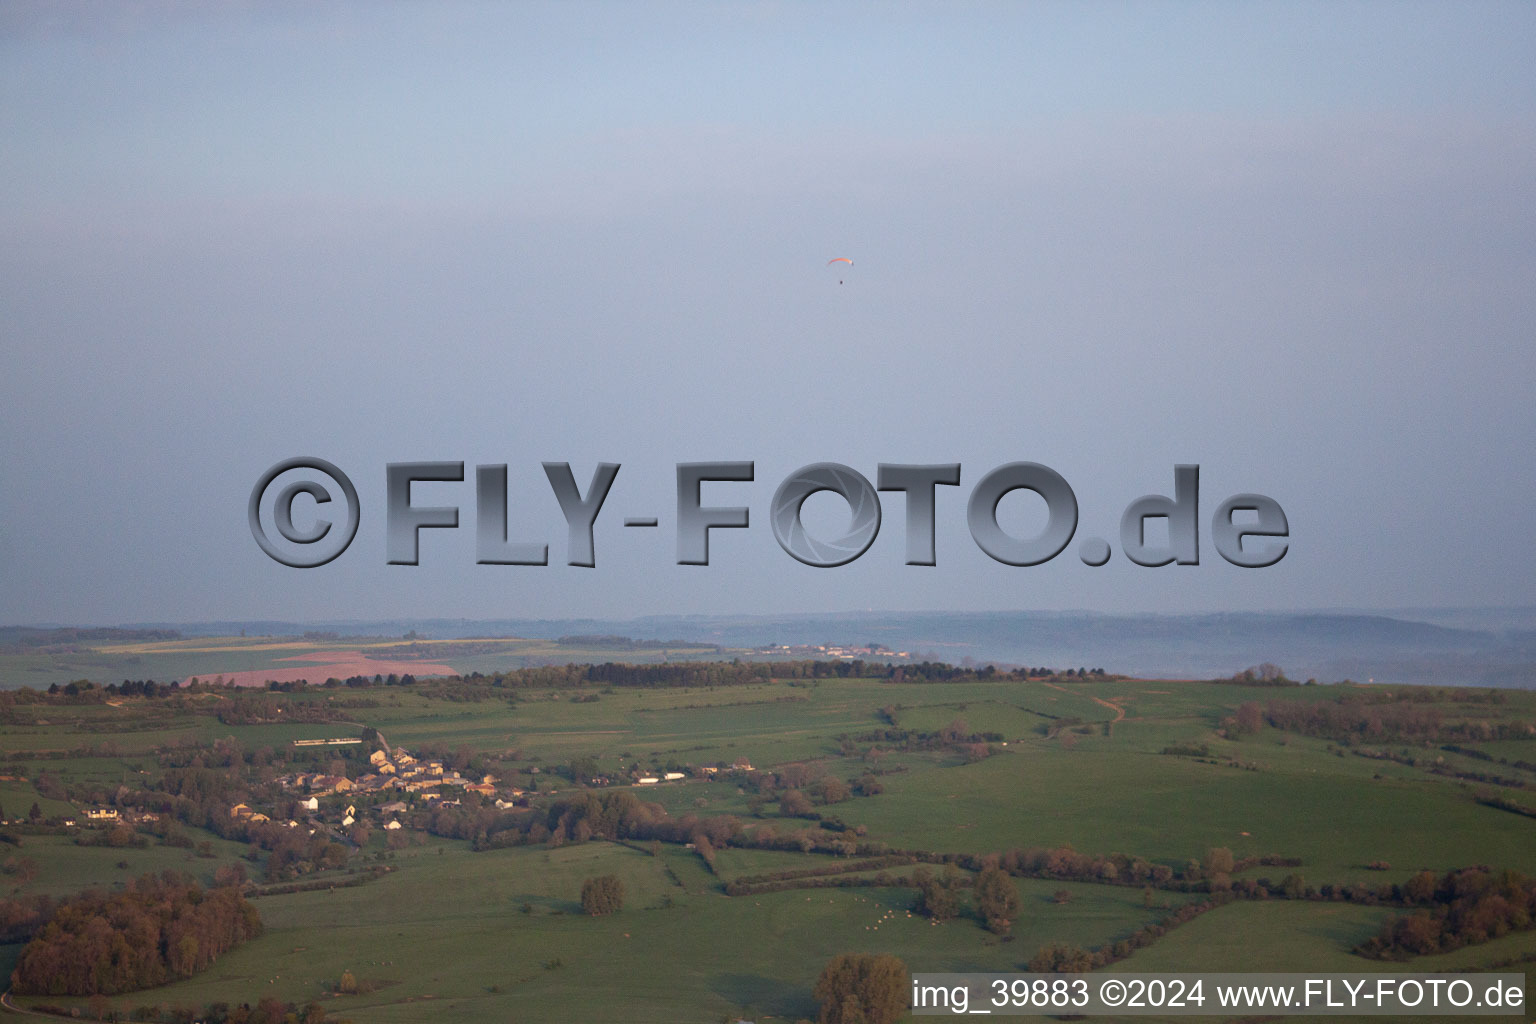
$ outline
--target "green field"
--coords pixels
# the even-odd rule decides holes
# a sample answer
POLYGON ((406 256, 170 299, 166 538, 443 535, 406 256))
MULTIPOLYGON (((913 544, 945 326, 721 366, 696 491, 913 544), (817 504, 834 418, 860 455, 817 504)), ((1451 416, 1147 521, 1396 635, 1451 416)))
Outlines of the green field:
MULTIPOLYGON (((1435 704, 1444 719, 1510 727, 1485 745, 1494 762, 1420 743, 1383 744, 1397 760, 1361 756, 1329 740, 1265 726, 1240 740, 1221 735, 1222 721, 1246 701, 1330 702, 1365 688, 1305 687, 1278 689, 1156 681, 895 683, 864 679, 820 679, 705 688, 527 691, 459 702, 405 687, 283 695, 290 715, 313 703, 331 707, 336 722, 225 725, 216 717, 232 698, 213 693, 169 715, 165 703, 136 699, 101 705, 14 704, 0 733, 9 782, 0 782, 6 816, 25 814, 42 773, 76 793, 107 794, 150 773, 168 748, 234 739, 242 749, 286 752, 292 739, 379 730, 395 747, 468 751, 558 795, 574 788, 559 768, 584 757, 606 773, 750 761, 757 772, 791 769, 851 780, 875 772, 884 792, 818 808, 865 841, 946 854, 1068 845, 1086 854, 1131 854, 1177 870, 1221 846, 1238 858, 1271 854, 1301 859, 1299 868, 1250 868, 1239 879, 1300 873, 1311 886, 1400 883, 1416 872, 1484 864, 1536 874, 1536 820, 1477 802, 1491 795, 1536 807, 1536 774, 1496 762, 1536 761, 1536 741, 1508 738, 1536 722, 1536 694, 1510 690, 1501 704, 1435 704), (955 725, 1004 737, 979 759, 954 746, 914 747, 868 739, 895 726, 927 735, 955 725), (1475 770, 1494 772, 1510 785, 1469 781, 1475 770), (1176 745, 1206 751, 1202 756, 1163 752, 1176 745)), ((1040 947, 1061 942, 1091 949, 1115 943, 1199 895, 1122 885, 1016 878, 1022 911, 1006 941, 979 926, 964 895, 959 918, 939 924, 912 913, 915 891, 907 887, 813 888, 727 897, 723 884, 737 877, 838 865, 830 855, 723 846, 711 872, 697 854, 676 844, 569 843, 474 852, 467 842, 415 834, 415 842, 388 854, 378 834, 353 863, 383 862, 392 870, 368 884, 255 898, 268 930, 190 981, 114 999, 115 1006, 321 999, 338 1019, 387 1022, 788 1019, 815 1017, 811 988, 822 965, 840 951, 894 952, 916 971, 1020 971, 1040 947), (577 897, 585 877, 618 874, 628 891, 624 910, 605 918, 582 915, 577 897), (349 997, 329 994, 344 970, 369 990, 349 997)), ((1536 930, 1401 965, 1365 960, 1349 952, 1400 910, 1354 903, 1281 899, 1231 903, 1178 928, 1109 969, 1350 971, 1473 968, 1536 954, 1536 930)), ((140 851, 75 846, 67 836, 23 835, 4 857, 29 856, 41 867, 24 886, 4 878, 11 895, 117 884, 143 871, 176 867, 204 879, 246 850, 220 842, 211 859, 156 844, 140 851)), ((757 796, 753 772, 634 787, 674 817, 731 815, 782 834, 809 826, 757 796)), ((19 953, 15 945, 0 950, 0 969, 19 953)), ((46 815, 72 806, 41 800, 46 815)))
POLYGON ((72 650, 0 652, 0 689, 28 686, 39 689, 83 679, 103 685, 125 679, 153 679, 163 684, 195 676, 210 679, 219 674, 295 667, 294 659, 323 652, 356 651, 372 658, 446 664, 458 673, 495 672, 532 665, 621 661, 630 663, 712 659, 747 653, 701 645, 680 644, 661 647, 519 638, 423 640, 369 636, 316 638, 256 637, 206 637, 113 644, 72 650))
POLYGON ((470 854, 460 845, 432 843, 399 856, 394 873, 366 886, 258 899, 268 933, 223 958, 204 976, 145 995, 175 1005, 226 1000, 233 990, 297 1001, 319 998, 345 969, 377 987, 372 993, 328 1001, 336 1012, 360 1020, 604 1019, 618 1005, 635 1021, 674 1022, 688 1006, 687 1019, 714 1020, 726 1015, 814 1016, 807 966, 848 950, 889 951, 931 970, 1015 970, 1020 950, 1061 939, 1088 942, 1104 934, 1129 930, 1153 918, 1138 890, 1067 883, 1078 898, 1063 906, 1049 899, 1060 884, 1024 880, 1018 884, 1026 909, 1009 944, 962 919, 936 925, 909 912, 910 893, 896 889, 789 892, 731 899, 720 894, 692 856, 669 847, 660 858, 604 842, 563 848, 470 854), (585 876, 612 873, 625 880, 627 909, 608 918, 585 918, 575 897, 585 876))

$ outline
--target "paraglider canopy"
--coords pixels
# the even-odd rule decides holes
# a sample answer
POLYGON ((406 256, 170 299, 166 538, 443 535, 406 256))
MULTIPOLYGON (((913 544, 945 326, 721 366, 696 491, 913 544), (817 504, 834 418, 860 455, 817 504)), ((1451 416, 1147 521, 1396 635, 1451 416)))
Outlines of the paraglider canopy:
MULTIPOLYGON (((847 264, 848 266, 852 266, 853 262, 850 258, 842 257, 836 257, 828 260, 827 266, 831 266, 835 264, 847 264)), ((839 283, 840 284, 844 283, 840 278, 839 283)))

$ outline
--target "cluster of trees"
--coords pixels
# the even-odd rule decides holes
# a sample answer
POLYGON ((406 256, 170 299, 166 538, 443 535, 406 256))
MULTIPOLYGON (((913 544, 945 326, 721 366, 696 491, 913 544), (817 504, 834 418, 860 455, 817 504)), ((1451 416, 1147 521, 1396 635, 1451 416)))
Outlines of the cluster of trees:
POLYGON ((447 807, 435 802, 424 815, 416 814, 409 819, 411 824, 437 836, 468 841, 478 850, 518 844, 527 841, 541 841, 548 838, 547 828, 541 839, 533 839, 530 834, 534 813, 530 810, 510 813, 494 807, 465 801, 460 807, 447 807))
MULTIPOLYGON (((803 817, 815 820, 821 817, 812 810, 812 799, 823 805, 841 803, 854 795, 872 796, 882 792, 884 787, 873 774, 867 773, 855 780, 847 781, 827 773, 823 767, 816 764, 790 763, 773 770, 758 771, 740 781, 757 792, 747 806, 759 817, 763 806, 768 800, 779 799, 781 814, 788 817, 803 817)), ((843 737, 848 756, 852 755, 851 740, 843 737)))
POLYGON ((46 692, 49 697, 54 699, 48 702, 97 704, 104 703, 109 696, 106 689, 88 680, 82 679, 63 684, 54 683, 49 686, 46 692))
POLYGON ((28 941, 53 916, 55 903, 47 894, 17 895, 0 901, 0 945, 28 941))
POLYGON ((153 788, 122 795, 116 802, 120 806, 141 807, 178 820, 193 827, 205 829, 224 839, 245 840, 248 830, 247 822, 229 817, 229 808, 244 798, 244 790, 239 787, 232 773, 199 764, 193 767, 167 769, 164 775, 153 783, 153 788))
POLYGON ((613 875, 605 875, 585 879, 581 890, 580 901, 583 912, 589 915, 598 916, 614 913, 622 909, 625 896, 625 889, 621 879, 613 875))
POLYGON ((950 865, 942 875, 935 875, 928 867, 921 867, 914 871, 911 880, 918 892, 914 908, 918 912, 936 921, 945 921, 954 918, 958 912, 958 901, 956 890, 965 885, 965 879, 950 865))
POLYGON ((535 843, 555 845, 592 839, 681 842, 692 842, 695 834, 707 834, 716 845, 724 845, 740 827, 736 819, 727 817, 700 819, 692 815, 673 820, 660 805, 643 801, 628 790, 584 791, 557 800, 547 808, 501 811, 488 807, 435 808, 427 820, 427 829, 434 834, 470 840, 478 850, 535 843))
POLYGON ((348 710, 312 700, 287 700, 257 691, 243 690, 222 705, 218 713, 218 719, 222 724, 232 726, 284 723, 323 723, 346 720, 349 716, 348 710))
POLYGON ((1276 728, 1305 735, 1349 743, 1359 740, 1376 741, 1431 741, 1439 739, 1446 726, 1440 708, 1420 705, 1360 705, 1338 701, 1306 702, 1274 699, 1264 706, 1264 718, 1276 728))
POLYGON ((346 867, 352 851, 346 845, 329 840, 320 831, 311 836, 304 829, 291 829, 271 823, 264 823, 248 827, 248 839, 254 847, 270 851, 264 869, 264 876, 266 881, 289 881, 302 875, 321 870, 337 870, 346 867))
POLYGON ((977 915, 989 930, 1000 935, 1008 934, 1014 920, 1019 914, 1020 904, 1016 888, 1010 877, 996 866, 988 866, 976 878, 974 884, 974 898, 977 915))
MULTIPOLYGON (((659 805, 641 800, 631 792, 617 791, 597 793, 588 791, 557 800, 546 810, 528 815, 536 820, 542 815, 544 825, 551 834, 561 833, 571 839, 584 839, 594 836, 607 839, 633 838, 684 841, 692 837, 683 835, 665 836, 649 834, 651 827, 666 824, 670 820, 665 809, 659 805)), ((711 819, 720 823, 714 835, 723 843, 730 835, 734 819, 727 825, 723 819, 711 819)))
POLYGON ((1256 702, 1245 702, 1236 709, 1236 714, 1221 719, 1220 726, 1229 738, 1238 739, 1257 733, 1264 723, 1263 711, 1256 702))
POLYGON ((815 816, 814 808, 811 800, 803 791, 796 789, 788 789, 779 794, 779 813, 786 817, 801 817, 810 818, 815 816))
POLYGON ((985 864, 973 880, 963 876, 950 864, 942 874, 936 874, 926 867, 919 867, 913 874, 910 881, 918 891, 914 909, 936 921, 951 920, 959 913, 958 892, 968 886, 972 889, 975 914, 981 923, 996 934, 1007 934, 1020 909, 1020 903, 1015 886, 1008 874, 994 862, 985 864))
POLYGON ((19 994, 88 996, 98 994, 108 995, 156 986, 200 972, 224 952, 261 932, 262 926, 256 909, 233 887, 208 890, 169 870, 161 876, 145 875, 119 894, 88 892, 59 904, 50 920, 23 949, 12 978, 12 988, 19 994))
POLYGON ((413 686, 417 681, 413 674, 408 673, 402 674, 391 673, 387 676, 378 673, 370 677, 365 675, 356 675, 340 679, 328 676, 323 685, 327 688, 333 689, 345 686, 349 688, 365 688, 389 686, 413 686))
POLYGON ((1347 694, 1330 701, 1271 700, 1263 707, 1265 720, 1277 728, 1348 744, 1361 740, 1384 742, 1406 741, 1439 743, 1530 738, 1527 723, 1478 720, 1447 722, 1439 704, 1501 705, 1507 698, 1495 692, 1411 688, 1404 690, 1347 694))
POLYGON ((1119 676, 1111 676, 1101 667, 1090 669, 1080 667, 1074 670, 1069 668, 1065 672, 1043 667, 1020 670, 1030 678, 1057 678, 1101 681, 1106 680, 1124 678, 1119 676))
POLYGON ((1286 677, 1283 670, 1277 665, 1269 662, 1250 667, 1235 674, 1229 680, 1218 680, 1222 682, 1251 686, 1295 686, 1300 684, 1286 677))
POLYGON ((883 744, 909 752, 916 751, 951 750, 968 754, 974 746, 987 750, 986 744, 1002 742, 1007 738, 997 731, 975 731, 962 719, 956 719, 940 730, 924 731, 892 726, 867 732, 851 738, 857 742, 883 744))
POLYGON ((1140 857, 1120 853, 1093 855, 1081 853, 1068 846, 1063 847, 1014 849, 1005 852, 998 858, 998 865, 1009 874, 1016 876, 1105 883, 1166 885, 1173 880, 1174 871, 1166 865, 1152 863, 1140 857))
POLYGON ((824 968, 813 989, 813 995, 820 1003, 819 1024, 893 1024, 905 1013, 910 1001, 910 981, 906 965, 893 955, 851 954, 836 955, 824 968))
POLYGON ((1512 870, 1496 872, 1480 867, 1449 872, 1439 878, 1427 871, 1415 874, 1401 890, 1404 900, 1427 907, 1386 923, 1379 933, 1354 950, 1361 955, 1373 958, 1406 959, 1412 956, 1447 952, 1536 926, 1536 879, 1512 870))
POLYGON ((169 696, 180 689, 179 681, 173 681, 169 684, 159 683, 152 679, 146 680, 125 680, 120 684, 110 684, 105 688, 108 693, 115 696, 154 698, 169 696))

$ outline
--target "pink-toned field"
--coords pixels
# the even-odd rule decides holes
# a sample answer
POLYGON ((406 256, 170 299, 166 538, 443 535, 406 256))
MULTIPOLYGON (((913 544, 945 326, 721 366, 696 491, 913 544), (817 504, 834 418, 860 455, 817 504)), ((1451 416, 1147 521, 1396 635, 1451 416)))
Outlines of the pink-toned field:
MULTIPOLYGON (((278 659, 284 662, 299 662, 304 664, 255 670, 222 673, 225 682, 238 686, 262 687, 269 681, 288 682, 304 679, 316 686, 331 677, 342 679, 358 675, 403 675, 408 673, 418 677, 455 674, 455 669, 444 664, 407 660, 387 660, 371 658, 358 651, 315 652, 278 659)), ((222 674, 218 672, 201 672, 196 677, 204 681, 214 681, 222 674)), ((182 681, 184 685, 190 681, 190 676, 182 681)))

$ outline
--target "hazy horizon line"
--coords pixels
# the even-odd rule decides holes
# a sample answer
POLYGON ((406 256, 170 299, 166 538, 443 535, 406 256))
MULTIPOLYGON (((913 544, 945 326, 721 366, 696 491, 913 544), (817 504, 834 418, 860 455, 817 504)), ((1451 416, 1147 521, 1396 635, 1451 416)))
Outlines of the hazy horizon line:
POLYGON ((1278 607, 1266 609, 1214 609, 1173 612, 1149 610, 1131 611, 1101 611, 1085 608, 1047 609, 1014 608, 990 609, 927 608, 923 609, 847 609, 836 611, 788 611, 654 612, 624 616, 454 615, 405 614, 369 617, 214 617, 199 619, 159 619, 113 622, 65 622, 57 621, 0 623, 0 629, 136 629, 223 624, 280 623, 293 625, 342 624, 371 624, 391 622, 490 622, 513 621, 552 622, 635 622, 658 619, 702 620, 725 619, 910 616, 917 615, 989 616, 1004 615, 1085 616, 1104 618, 1195 618, 1219 615, 1255 617, 1279 615, 1364 615, 1390 617, 1416 613, 1472 613, 1521 612, 1536 613, 1536 604, 1496 604, 1492 605, 1406 605, 1383 607, 1338 605, 1314 607, 1278 607))

